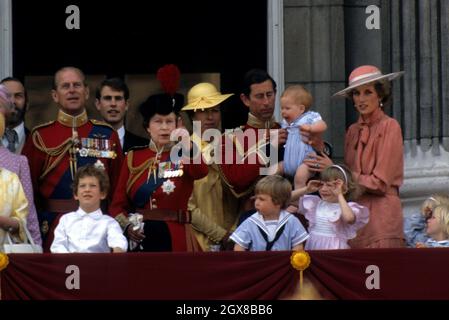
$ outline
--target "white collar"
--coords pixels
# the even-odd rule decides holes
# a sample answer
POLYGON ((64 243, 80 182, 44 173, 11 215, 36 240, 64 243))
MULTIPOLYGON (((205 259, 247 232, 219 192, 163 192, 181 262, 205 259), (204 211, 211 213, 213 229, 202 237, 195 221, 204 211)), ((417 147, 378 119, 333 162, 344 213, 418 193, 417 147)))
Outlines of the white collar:
POLYGON ((17 132, 18 136, 18 140, 21 141, 25 138, 25 128, 23 120, 19 125, 14 128, 13 129, 17 132))
POLYGON ((125 129, 123 124, 118 130, 117 128, 117 132, 120 138, 123 137, 124 137, 125 133, 125 129))
POLYGON ((87 216, 93 218, 91 219, 99 220, 103 214, 100 208, 92 212, 88 213, 84 211, 80 206, 76 212, 76 214, 80 216, 81 217, 87 216))
MULTIPOLYGON (((23 120, 20 124, 12 129, 13 130, 17 133, 18 139, 17 143, 16 141, 16 147, 18 144, 20 148, 21 143, 24 142, 25 138, 26 138, 25 133, 25 128, 23 120)), ((5 134, 0 140, 3 141, 2 145, 6 147, 8 144, 7 139, 5 134)))
POLYGON ((124 144, 125 129, 123 124, 117 131, 121 145, 122 149, 124 144))
MULTIPOLYGON (((254 213, 249 219, 251 219, 263 230, 268 234, 268 231, 266 227, 265 221, 262 215, 258 212, 254 213)), ((277 222, 278 224, 276 228, 276 232, 285 224, 292 215, 288 212, 285 210, 281 210, 278 221, 277 222)))

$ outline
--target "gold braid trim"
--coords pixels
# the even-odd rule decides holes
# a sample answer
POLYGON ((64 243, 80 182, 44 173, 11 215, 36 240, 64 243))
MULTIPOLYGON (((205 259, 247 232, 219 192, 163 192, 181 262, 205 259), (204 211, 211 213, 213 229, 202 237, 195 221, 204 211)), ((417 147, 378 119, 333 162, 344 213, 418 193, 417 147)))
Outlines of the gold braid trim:
POLYGON ((259 119, 250 113, 248 113, 248 118, 247 125, 248 125, 254 128, 261 129, 270 129, 277 125, 276 119, 273 115, 270 120, 266 121, 263 121, 259 119))
POLYGON ((248 195, 251 193, 252 193, 256 183, 253 183, 248 190, 244 191, 245 192, 237 193, 234 189, 234 187, 230 184, 219 165, 216 165, 220 177, 226 186, 236 198, 240 198, 248 195))
POLYGON ((43 172, 38 179, 42 179, 61 162, 66 152, 68 152, 72 144, 72 138, 66 139, 63 143, 58 146, 51 148, 47 148, 41 136, 38 131, 34 131, 32 135, 32 139, 33 143, 37 149, 43 152, 47 155, 46 160, 44 166, 43 172), (51 163, 51 158, 55 157, 57 158, 51 163))
POLYGON ((127 164, 130 174, 130 175, 134 175, 132 178, 128 179, 127 183, 126 192, 128 193, 132 186, 137 180, 156 160, 155 158, 151 158, 145 161, 140 165, 136 167, 133 167, 132 162, 133 164, 133 158, 134 150, 132 150, 128 152, 127 159, 127 164))

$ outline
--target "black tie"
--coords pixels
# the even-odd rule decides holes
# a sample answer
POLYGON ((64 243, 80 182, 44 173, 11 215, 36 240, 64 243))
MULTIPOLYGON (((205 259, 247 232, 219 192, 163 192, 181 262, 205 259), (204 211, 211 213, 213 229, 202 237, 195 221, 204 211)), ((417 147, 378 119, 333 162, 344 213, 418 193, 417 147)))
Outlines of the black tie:
POLYGON ((14 153, 16 150, 16 144, 18 141, 18 136, 17 132, 13 129, 11 129, 7 128, 5 132, 6 138, 8 142, 8 146, 7 147, 10 151, 14 153))

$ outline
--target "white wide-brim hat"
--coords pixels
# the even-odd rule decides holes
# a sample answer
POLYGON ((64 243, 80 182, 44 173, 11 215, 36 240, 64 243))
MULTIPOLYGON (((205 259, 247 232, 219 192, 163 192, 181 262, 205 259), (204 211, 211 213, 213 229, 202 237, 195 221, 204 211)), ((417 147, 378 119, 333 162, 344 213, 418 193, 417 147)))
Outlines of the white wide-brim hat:
POLYGON ((188 93, 188 103, 183 107, 181 111, 193 110, 195 112, 198 110, 202 110, 214 107, 218 105, 234 94, 221 94, 212 83, 199 83, 191 88, 188 93))
POLYGON ((352 71, 349 77, 349 83, 348 87, 334 94, 333 96, 349 97, 349 94, 354 88, 370 83, 383 80, 387 80, 390 81, 403 75, 405 71, 401 71, 387 74, 382 74, 380 70, 376 67, 371 65, 364 65, 357 68, 352 71))

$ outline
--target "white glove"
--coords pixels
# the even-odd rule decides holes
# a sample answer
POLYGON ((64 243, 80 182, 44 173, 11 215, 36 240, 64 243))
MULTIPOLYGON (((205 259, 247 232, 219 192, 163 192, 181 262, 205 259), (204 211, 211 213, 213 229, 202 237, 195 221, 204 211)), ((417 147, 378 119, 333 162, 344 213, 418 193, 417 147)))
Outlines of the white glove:
MULTIPOLYGON (((128 219, 131 224, 130 228, 131 227, 133 231, 141 230, 139 231, 143 234, 144 228, 143 215, 138 213, 130 213, 128 219)), ((135 249, 139 245, 142 250, 143 248, 141 244, 131 240, 130 243, 130 248, 131 250, 135 249)))

